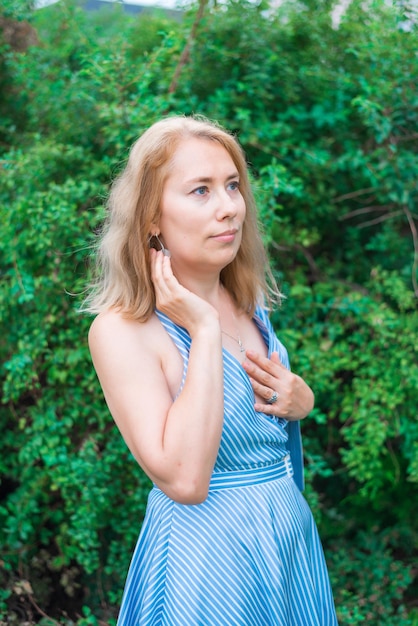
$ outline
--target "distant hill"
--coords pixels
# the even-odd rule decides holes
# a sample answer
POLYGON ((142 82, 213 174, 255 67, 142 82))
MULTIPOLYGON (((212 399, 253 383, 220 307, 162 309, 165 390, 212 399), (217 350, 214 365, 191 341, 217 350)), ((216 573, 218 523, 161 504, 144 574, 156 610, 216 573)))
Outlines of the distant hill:
MULTIPOLYGON (((165 1, 163 6, 159 5, 158 0, 155 4, 139 4, 135 2, 112 0, 81 0, 79 5, 87 10, 92 11, 106 9, 112 9, 116 5, 120 5, 126 13, 135 14, 157 10, 160 10, 173 17, 178 17, 182 12, 178 9, 174 8, 176 4, 175 0, 172 3, 165 1)), ((41 9, 52 4, 57 4, 61 0, 35 0, 35 8, 41 9)))

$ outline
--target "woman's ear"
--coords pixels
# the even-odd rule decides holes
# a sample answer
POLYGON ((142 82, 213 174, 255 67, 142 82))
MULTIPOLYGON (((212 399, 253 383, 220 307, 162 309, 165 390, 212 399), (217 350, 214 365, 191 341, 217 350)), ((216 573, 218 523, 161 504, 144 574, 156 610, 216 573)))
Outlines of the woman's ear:
POLYGON ((157 233, 155 234, 151 234, 148 241, 149 241, 149 247, 156 248, 154 249, 159 250, 163 252, 164 256, 166 256, 170 257, 171 255, 170 250, 166 249, 158 234, 157 233))

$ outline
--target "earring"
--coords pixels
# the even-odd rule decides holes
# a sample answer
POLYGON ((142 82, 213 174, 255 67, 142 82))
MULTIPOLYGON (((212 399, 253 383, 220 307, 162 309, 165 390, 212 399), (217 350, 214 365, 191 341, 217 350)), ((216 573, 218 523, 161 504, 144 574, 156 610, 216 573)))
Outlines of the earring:
POLYGON ((153 238, 156 239, 157 242, 160 247, 160 249, 163 253, 164 256, 170 257, 171 255, 170 250, 166 249, 159 237, 158 234, 153 234, 149 236, 148 242, 150 247, 153 247, 158 250, 151 242, 153 238))

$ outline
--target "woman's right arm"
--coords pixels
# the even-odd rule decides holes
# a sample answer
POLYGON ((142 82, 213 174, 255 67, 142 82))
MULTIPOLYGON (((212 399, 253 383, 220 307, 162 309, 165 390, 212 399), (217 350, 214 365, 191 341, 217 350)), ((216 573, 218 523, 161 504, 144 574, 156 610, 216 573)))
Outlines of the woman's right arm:
POLYGON ((192 339, 186 380, 180 394, 174 400, 164 365, 164 350, 167 346, 165 332, 155 315, 145 324, 125 319, 116 312, 101 313, 93 322, 89 335, 89 343, 94 365, 111 413, 133 455, 150 478, 172 499, 185 504, 200 503, 206 498, 210 479, 218 451, 223 422, 223 374, 221 334, 217 312, 208 303, 182 287, 171 274, 168 263, 159 257, 158 262, 162 275, 155 278, 166 290, 160 297, 159 307, 189 331, 192 339))

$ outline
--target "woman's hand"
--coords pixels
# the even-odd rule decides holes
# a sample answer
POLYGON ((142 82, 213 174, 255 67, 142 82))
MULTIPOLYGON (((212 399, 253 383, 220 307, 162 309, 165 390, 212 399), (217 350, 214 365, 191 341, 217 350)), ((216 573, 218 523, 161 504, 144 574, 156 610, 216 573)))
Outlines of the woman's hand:
MULTIPOLYGON (((162 394, 154 380, 157 374, 148 371, 143 377, 146 381, 141 383, 146 401, 142 401, 140 408, 136 405, 135 417, 130 428, 134 434, 136 449, 148 474, 169 497, 184 504, 198 504, 207 497, 209 485, 219 448, 223 425, 224 407, 222 345, 222 338, 218 312, 211 304, 180 284, 173 272, 170 259, 161 252, 150 249, 151 275, 155 290, 157 307, 173 321, 187 330, 192 338, 186 375, 180 390, 174 398, 162 394), (137 428, 137 414, 142 407, 146 428, 154 430, 154 439, 144 440, 143 432, 137 428)), ((158 367, 161 371, 162 352, 159 352, 158 367)))
POLYGON ((179 283, 172 270, 170 257, 166 256, 160 251, 150 248, 151 275, 155 290, 157 308, 168 316, 177 324, 187 329, 192 338, 196 331, 206 325, 219 324, 219 316, 215 308, 206 301, 184 287, 179 283))
POLYGON ((243 367, 249 376, 254 391, 258 398, 262 398, 265 402, 256 402, 254 407, 256 411, 262 412, 290 420, 296 420, 303 419, 312 409, 314 405, 314 395, 312 391, 302 378, 288 370, 280 361, 277 352, 272 353, 271 358, 263 357, 249 349, 246 353, 247 360, 243 362, 243 367), (267 401, 273 398, 272 404, 267 401), (278 399, 274 399, 276 394, 278 399))

